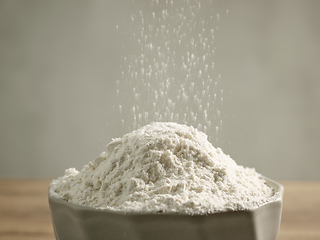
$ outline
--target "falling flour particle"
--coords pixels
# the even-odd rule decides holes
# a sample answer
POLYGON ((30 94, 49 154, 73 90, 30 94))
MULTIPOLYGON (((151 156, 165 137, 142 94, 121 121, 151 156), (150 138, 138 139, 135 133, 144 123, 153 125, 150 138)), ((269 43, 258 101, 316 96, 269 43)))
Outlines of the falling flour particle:
POLYGON ((116 105, 124 106, 119 112, 119 118, 126 120, 124 128, 129 132, 152 121, 161 121, 170 122, 175 121, 186 124, 196 126, 200 124, 208 127, 200 129, 205 132, 212 143, 217 143, 218 135, 214 134, 216 123, 220 130, 219 135, 223 133, 220 121, 224 117, 216 114, 216 109, 223 110, 223 97, 220 90, 223 86, 223 79, 220 75, 220 66, 215 66, 216 54, 221 54, 219 32, 218 27, 226 17, 226 13, 219 13, 215 1, 190 0, 172 1, 151 0, 143 4, 136 4, 129 15, 126 13, 118 22, 117 39, 124 39, 120 64, 117 75, 118 82, 116 86, 118 92, 116 105), (139 118, 139 113, 149 112, 148 119, 139 118), (141 106, 135 111, 131 111, 132 106, 141 106), (215 119, 215 124, 209 124, 209 119, 215 119), (203 110, 207 111, 207 119, 203 115, 203 110), (134 88, 133 92, 127 90, 134 88), (171 104, 166 100, 171 99, 171 104), (190 111, 184 111, 188 107, 190 111), (201 108, 197 107, 201 104, 201 108))
POLYGON ((253 169, 238 165, 228 155, 224 154, 220 148, 215 148, 207 141, 207 135, 192 127, 171 122, 154 122, 114 140, 108 144, 106 151, 83 168, 80 172, 73 168, 67 169, 64 176, 52 181, 51 185, 52 193, 69 202, 96 208, 125 212, 156 213, 162 212, 194 214, 204 214, 224 211, 243 210, 254 208, 268 201, 273 195, 273 189, 267 186, 264 179, 253 169))

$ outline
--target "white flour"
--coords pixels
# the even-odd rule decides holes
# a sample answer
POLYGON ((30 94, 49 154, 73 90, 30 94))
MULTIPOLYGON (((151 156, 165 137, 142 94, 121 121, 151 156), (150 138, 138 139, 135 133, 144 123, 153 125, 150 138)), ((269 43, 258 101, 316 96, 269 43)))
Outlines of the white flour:
POLYGON ((105 208, 117 211, 132 212, 174 212, 196 214, 201 214, 232 210, 243 210, 253 208, 267 201, 273 195, 273 191, 255 170, 238 165, 227 155, 222 152, 220 148, 215 148, 209 143, 205 134, 192 127, 175 123, 156 122, 129 133, 121 138, 115 139, 108 145, 106 151, 83 168, 80 172, 73 168, 67 169, 64 176, 52 181, 51 186, 57 195, 67 201, 78 204, 98 208, 105 208))

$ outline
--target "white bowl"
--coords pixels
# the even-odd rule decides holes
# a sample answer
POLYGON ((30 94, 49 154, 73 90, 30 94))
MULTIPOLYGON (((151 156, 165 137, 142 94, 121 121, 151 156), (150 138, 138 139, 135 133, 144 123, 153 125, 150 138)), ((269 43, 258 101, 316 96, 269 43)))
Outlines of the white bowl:
POLYGON ((244 240, 276 240, 279 230, 282 210, 283 186, 272 180, 265 178, 267 185, 271 187, 275 190, 275 194, 272 200, 256 208, 246 211, 234 211, 222 212, 205 215, 170 214, 166 213, 152 214, 128 214, 120 212, 115 212, 107 210, 102 210, 70 203, 52 195, 52 190, 49 186, 49 202, 55 235, 57 240, 147 240, 244 240))

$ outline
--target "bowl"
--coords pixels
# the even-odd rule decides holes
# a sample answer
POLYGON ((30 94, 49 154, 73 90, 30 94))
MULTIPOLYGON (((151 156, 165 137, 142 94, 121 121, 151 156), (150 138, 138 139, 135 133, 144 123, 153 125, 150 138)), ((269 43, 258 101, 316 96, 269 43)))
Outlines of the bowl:
POLYGON ((204 215, 171 214, 167 213, 151 214, 142 213, 142 214, 118 212, 107 210, 102 210, 70 203, 54 196, 51 187, 49 187, 49 203, 51 211, 53 226, 55 234, 57 240, 161 240, 256 240, 277 240, 281 217, 283 192, 284 190, 282 185, 265 177, 266 184, 274 189, 275 193, 271 200, 261 206, 245 211, 234 211, 222 212, 204 215))

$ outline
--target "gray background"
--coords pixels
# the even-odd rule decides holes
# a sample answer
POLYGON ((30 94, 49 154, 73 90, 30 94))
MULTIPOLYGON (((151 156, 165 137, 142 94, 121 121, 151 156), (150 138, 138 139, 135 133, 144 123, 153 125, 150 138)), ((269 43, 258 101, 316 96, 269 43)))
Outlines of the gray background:
MULTIPOLYGON (((63 174, 64 170, 69 167, 81 168, 101 152, 113 137, 119 137, 128 132, 128 128, 122 127, 117 108, 116 79, 121 61, 121 45, 130 46, 130 41, 119 39, 115 25, 132 11, 145 7, 142 1, 46 1, 6 1, 0 0, 0 177, 52 178, 63 174)), ((215 60, 222 78, 221 87, 224 91, 224 102, 221 108, 223 127, 216 143, 237 162, 245 166, 253 167, 266 176, 279 180, 320 180, 320 125, 320 1, 250 1, 213 1, 221 17, 217 42, 219 50, 215 60)))

